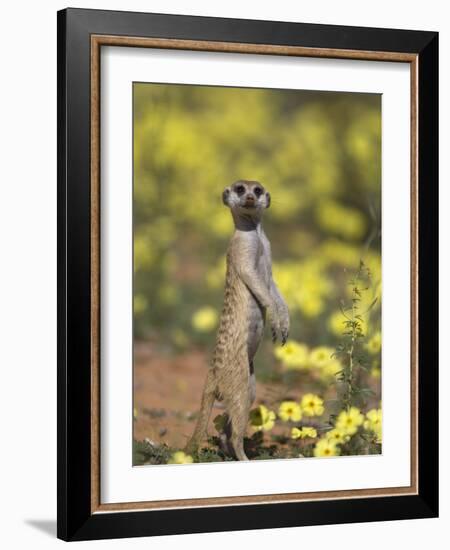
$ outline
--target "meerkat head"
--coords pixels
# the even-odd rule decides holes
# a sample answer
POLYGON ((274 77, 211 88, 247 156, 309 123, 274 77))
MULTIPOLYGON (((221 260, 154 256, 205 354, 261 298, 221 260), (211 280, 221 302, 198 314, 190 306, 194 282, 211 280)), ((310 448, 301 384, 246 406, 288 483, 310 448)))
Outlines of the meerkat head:
POLYGON ((230 208, 233 212, 252 216, 261 214, 263 210, 269 208, 271 200, 270 195, 260 183, 256 181, 240 180, 224 189, 222 196, 224 204, 230 208))

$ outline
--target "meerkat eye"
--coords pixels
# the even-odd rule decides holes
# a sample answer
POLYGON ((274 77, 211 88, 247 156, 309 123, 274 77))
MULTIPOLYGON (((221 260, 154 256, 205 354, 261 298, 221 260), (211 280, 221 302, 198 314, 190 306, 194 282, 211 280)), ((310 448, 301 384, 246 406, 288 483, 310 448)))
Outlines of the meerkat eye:
POLYGON ((255 187, 254 189, 254 193, 257 197, 261 196, 262 192, 262 189, 259 187, 255 187))
POLYGON ((245 192, 245 187, 242 185, 238 185, 235 189, 235 190, 239 196, 245 192))

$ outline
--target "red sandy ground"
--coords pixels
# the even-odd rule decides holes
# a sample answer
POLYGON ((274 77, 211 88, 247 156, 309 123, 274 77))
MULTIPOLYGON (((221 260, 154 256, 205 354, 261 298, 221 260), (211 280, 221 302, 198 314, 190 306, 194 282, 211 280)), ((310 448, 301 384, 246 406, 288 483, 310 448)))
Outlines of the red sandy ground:
MULTIPOLYGON (((201 351, 191 351, 182 355, 165 357, 154 350, 151 344, 138 342, 135 347, 134 386, 134 405, 137 415, 134 424, 134 439, 141 440, 147 438, 159 443, 165 443, 171 447, 182 448, 193 431, 195 424, 193 417, 199 410, 202 391, 208 365, 208 355, 201 351)), ((273 384, 264 384, 257 382, 257 404, 276 400, 278 391, 273 384)), ((224 411, 216 403, 212 411, 208 433, 212 435, 215 431, 212 420, 217 415, 224 411)))

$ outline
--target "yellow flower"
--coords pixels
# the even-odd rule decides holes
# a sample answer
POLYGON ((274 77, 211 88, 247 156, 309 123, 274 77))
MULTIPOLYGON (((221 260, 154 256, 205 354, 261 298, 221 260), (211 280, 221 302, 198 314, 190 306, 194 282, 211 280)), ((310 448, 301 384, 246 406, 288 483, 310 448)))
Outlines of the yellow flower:
POLYGON ((253 428, 257 431, 261 430, 264 431, 269 431, 273 428, 275 421, 276 417, 275 413, 263 405, 259 405, 258 407, 250 411, 250 422, 253 428))
POLYGON ((329 347, 324 346, 320 346, 313 349, 310 354, 310 361, 313 366, 320 368, 325 366, 332 358, 332 354, 334 353, 334 349, 329 347))
POLYGON ((319 346, 311 351, 309 359, 311 365, 321 370, 321 373, 324 378, 331 378, 335 376, 342 368, 340 361, 336 358, 332 356, 334 352, 334 348, 323 346, 319 346))
POLYGON ((294 439, 315 438, 317 437, 317 432, 315 428, 309 427, 298 428, 294 427, 291 431, 291 438, 294 439))
POLYGON ((301 401, 301 408, 303 413, 307 416, 318 416, 322 415, 324 411, 323 400, 318 396, 314 394, 309 393, 304 395, 301 401))
POLYGON ((309 357, 308 347, 304 344, 293 341, 289 341, 285 346, 276 346, 274 350, 275 357, 280 360, 285 368, 290 369, 305 369, 308 365, 308 355, 309 357))
POLYGON ((199 332, 210 332, 216 325, 218 320, 218 316, 216 310, 208 305, 197 310, 193 315, 191 321, 194 328, 199 332))
POLYGON ((168 464, 188 464, 193 463, 193 459, 191 455, 186 454, 182 451, 178 451, 174 453, 173 452, 171 459, 169 459, 168 464))
POLYGON ((334 358, 328 362, 322 369, 322 375, 326 378, 331 378, 335 377, 336 374, 342 370, 342 365, 338 359, 334 358))
POLYGON ((346 320, 344 316, 341 311, 336 311, 332 313, 328 320, 328 327, 331 332, 337 336, 341 336, 345 330, 345 322, 346 320))
POLYGON ((366 344, 366 348, 369 352, 370 353, 375 355, 381 351, 382 340, 381 333, 380 331, 377 331, 366 344))
POLYGON ((330 281, 323 271, 325 266, 322 261, 315 258, 308 260, 294 262, 292 261, 273 265, 274 276, 281 291, 293 311, 300 310, 303 315, 310 318, 316 317, 325 309, 325 297, 329 296, 334 286, 331 280, 330 281))
POLYGON ((381 427, 382 419, 382 410, 380 409, 371 409, 371 410, 367 412, 366 416, 367 420, 365 422, 365 427, 367 427, 366 422, 370 428, 375 428, 377 429, 380 425, 381 427))
POLYGON ((359 426, 363 424, 364 418, 359 409, 355 407, 350 407, 348 411, 344 410, 338 415, 335 426, 338 429, 344 431, 347 435, 351 435, 355 434, 359 426))
POLYGON ((381 377, 381 366, 380 361, 379 359, 375 357, 372 361, 372 367, 370 371, 370 374, 373 378, 378 379, 381 377))
POLYGON ((321 438, 316 444, 313 453, 315 457, 326 457, 339 455, 339 449, 336 444, 331 440, 327 438, 321 438))
POLYGON ((306 296, 303 295, 297 296, 297 299, 299 308, 305 316, 310 318, 318 316, 324 308, 324 304, 322 299, 318 295, 310 294, 306 296))
POLYGON ((366 419, 364 422, 364 429, 374 432, 377 437, 377 442, 381 444, 382 426, 382 409, 371 409, 366 415, 366 419))
POLYGON ((381 377, 381 369, 378 367, 373 367, 370 372, 370 374, 373 378, 378 379, 381 377))
POLYGON ((289 421, 293 421, 295 422, 300 421, 302 417, 302 413, 300 405, 294 401, 284 401, 279 405, 278 415, 281 420, 286 422, 289 421))
POLYGON ((344 430, 336 428, 334 428, 326 433, 325 436, 328 439, 334 442, 336 445, 341 444, 347 442, 350 438, 350 437, 344 430))

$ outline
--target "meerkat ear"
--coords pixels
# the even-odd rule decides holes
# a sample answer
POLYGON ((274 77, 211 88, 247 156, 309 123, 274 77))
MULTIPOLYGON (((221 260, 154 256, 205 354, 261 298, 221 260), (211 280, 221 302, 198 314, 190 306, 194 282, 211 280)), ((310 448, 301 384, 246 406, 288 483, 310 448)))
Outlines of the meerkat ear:
POLYGON ((266 209, 270 207, 271 203, 271 196, 269 192, 266 192, 266 209))
POLYGON ((223 203, 227 206, 229 206, 228 202, 228 198, 230 193, 230 188, 226 187, 222 194, 222 199, 223 203))

